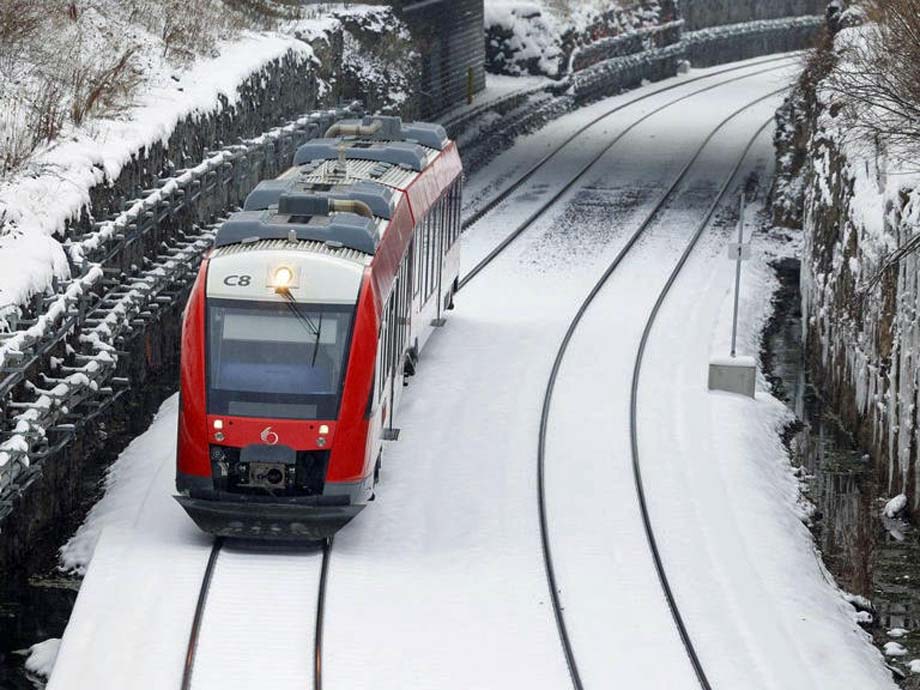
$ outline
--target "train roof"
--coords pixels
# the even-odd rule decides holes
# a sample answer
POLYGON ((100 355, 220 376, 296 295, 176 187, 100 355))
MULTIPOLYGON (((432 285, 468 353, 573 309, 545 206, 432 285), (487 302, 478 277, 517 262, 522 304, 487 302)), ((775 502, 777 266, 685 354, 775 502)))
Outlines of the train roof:
POLYGON ((375 254, 387 224, 395 211, 399 194, 451 143, 441 125, 425 123, 403 123, 399 117, 377 117, 341 121, 332 127, 325 138, 312 140, 302 145, 295 154, 294 166, 279 178, 260 182, 245 200, 243 212, 233 214, 219 229, 215 243, 218 248, 236 244, 254 244, 259 241, 285 239, 298 242, 318 242, 359 251, 371 255, 375 254), (354 201, 366 206, 375 218, 336 210, 335 201, 354 201))
POLYGON ((248 244, 271 239, 287 239, 294 242, 311 241, 352 249, 371 255, 375 254, 381 235, 377 220, 346 212, 330 213, 328 197, 304 195, 283 195, 277 207, 256 211, 245 211, 233 214, 219 229, 215 243, 216 248, 234 244, 248 244))
POLYGON ((330 199, 355 200, 365 203, 377 217, 389 220, 395 210, 396 200, 392 190, 378 183, 362 180, 340 184, 321 183, 309 181, 301 174, 260 182, 245 200, 243 210, 248 211, 266 210, 272 206, 277 206, 281 197, 296 195, 321 197, 330 199))

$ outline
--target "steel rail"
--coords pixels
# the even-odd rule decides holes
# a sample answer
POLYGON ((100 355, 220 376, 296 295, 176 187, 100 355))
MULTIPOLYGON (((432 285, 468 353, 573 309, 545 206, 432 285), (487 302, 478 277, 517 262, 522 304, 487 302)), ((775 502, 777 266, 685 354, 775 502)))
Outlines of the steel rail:
POLYGON ((645 532, 660 583, 666 597, 672 615, 701 687, 705 690, 711 690, 711 686, 682 617, 661 556, 647 503, 642 476, 638 440, 638 396, 641 368, 649 338, 661 307, 683 268, 715 213, 729 191, 756 141, 773 120, 772 118, 760 127, 748 143, 731 174, 726 180, 669 277, 652 310, 643 332, 634 368, 631 391, 630 414, 630 437, 633 473, 645 532))
POLYGON ((660 94, 703 80, 733 72, 775 62, 790 61, 799 53, 791 53, 751 62, 744 65, 726 68, 664 86, 620 104, 604 112, 576 130, 555 148, 540 159, 510 185, 462 222, 463 231, 468 229, 510 196, 564 148, 586 131, 603 120, 635 104, 660 94))
POLYGON ((219 554, 223 545, 223 538, 217 538, 214 542, 204 573, 189 637, 181 685, 181 690, 190 690, 191 686, 195 660, 203 617, 219 554))
POLYGON ((560 189, 535 210, 494 248, 459 281, 458 291, 463 288, 496 258, 518 237, 541 217, 569 191, 615 146, 634 129, 655 115, 679 103, 706 92, 717 89, 725 85, 777 70, 779 66, 748 73, 701 88, 672 100, 648 112, 621 131, 594 156, 560 189))
MULTIPOLYGON (((545 391, 540 423, 537 460, 538 508, 544 564, 556 623, 574 688, 580 690, 584 688, 577 665, 573 648, 566 624, 554 565, 547 518, 545 473, 546 455, 546 439, 553 396, 561 367, 571 341, 585 314, 597 296, 626 257, 663 210, 711 141, 728 123, 750 108, 787 90, 785 87, 752 101, 733 112, 713 129, 653 208, 606 269, 582 303, 570 323, 556 354, 545 391)), ((704 690, 711 690, 669 588, 665 587, 665 595, 691 661, 704 690)), ((706 225, 754 143, 753 139, 745 150, 744 157, 735 169, 706 216, 706 225)), ((658 554, 650 522, 645 511, 643 517, 653 554, 658 554)), ((660 558, 655 559, 663 586, 667 581, 660 558)), ((764 130, 762 126, 757 136, 764 130)))
POLYGON ((317 606, 314 642, 314 690, 322 690, 322 666, 323 636, 325 616, 325 602, 327 587, 329 565, 333 543, 333 538, 329 538, 324 542, 323 547, 322 561, 317 599, 317 606))

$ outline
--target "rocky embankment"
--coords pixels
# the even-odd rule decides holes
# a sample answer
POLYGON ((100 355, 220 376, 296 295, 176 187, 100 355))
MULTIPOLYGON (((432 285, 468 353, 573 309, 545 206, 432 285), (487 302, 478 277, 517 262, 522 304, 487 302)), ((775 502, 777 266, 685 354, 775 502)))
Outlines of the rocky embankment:
POLYGON ((917 409, 920 398, 920 325, 917 318, 920 290, 917 232, 920 221, 920 178, 884 138, 855 136, 832 85, 836 71, 850 68, 839 55, 841 41, 860 40, 861 26, 851 26, 825 37, 808 62, 799 82, 779 113, 776 140, 778 170, 774 193, 774 220, 777 225, 803 230, 802 282, 803 319, 808 369, 823 395, 859 443, 870 451, 887 495, 906 494, 912 508, 918 507, 917 474, 918 450, 917 409))

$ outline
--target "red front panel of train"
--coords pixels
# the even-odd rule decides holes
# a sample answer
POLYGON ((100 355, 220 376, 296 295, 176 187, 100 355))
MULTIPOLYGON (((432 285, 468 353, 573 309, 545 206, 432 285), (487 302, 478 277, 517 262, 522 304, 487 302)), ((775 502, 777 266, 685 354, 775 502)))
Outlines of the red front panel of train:
POLYGON ((378 319, 374 293, 367 270, 355 312, 352 337, 342 392, 338 419, 315 420, 248 417, 207 413, 207 349, 206 334, 207 302, 205 294, 207 267, 206 261, 191 294, 184 321, 182 341, 181 400, 177 469, 180 474, 210 478, 212 470, 209 452, 211 444, 240 449, 251 445, 286 446, 296 451, 330 451, 327 482, 359 482, 374 470, 367 447, 369 402, 372 390, 377 345, 378 319))

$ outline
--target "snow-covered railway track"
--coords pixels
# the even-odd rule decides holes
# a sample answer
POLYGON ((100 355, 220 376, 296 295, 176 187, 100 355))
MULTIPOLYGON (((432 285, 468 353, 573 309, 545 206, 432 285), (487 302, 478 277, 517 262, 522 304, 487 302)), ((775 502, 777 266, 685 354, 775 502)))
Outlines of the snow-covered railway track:
POLYGON ((630 439, 633 473, 644 527, 658 577, 676 625, 699 682, 703 690, 711 690, 711 685, 682 617, 659 549, 646 495, 639 452, 638 415, 638 398, 641 369, 649 338, 659 312, 673 285, 719 207, 725 200, 743 165, 755 143, 774 119, 770 118, 756 131, 739 157, 736 165, 724 182, 717 196, 694 232, 685 250, 660 293, 646 323, 635 362, 630 397, 630 439))
POLYGON ((640 116, 623 129, 583 165, 569 181, 550 197, 513 230, 463 277, 460 282, 461 289, 484 269, 516 239, 552 208, 568 192, 572 189, 627 135, 649 119, 665 110, 705 92, 714 90, 734 82, 758 76, 788 65, 797 58, 791 55, 783 55, 722 69, 699 76, 669 84, 631 99, 601 113, 578 128, 508 185, 463 221, 463 231, 467 230, 508 199, 568 146, 590 129, 624 110, 653 97, 703 80, 763 65, 771 65, 761 70, 750 72, 714 83, 671 100, 640 116))
POLYGON ((322 690, 322 645, 326 595, 332 539, 314 547, 274 547, 267 550, 254 545, 236 544, 219 538, 214 542, 203 575, 189 636, 180 690, 218 687, 254 687, 268 662, 275 672, 273 688, 322 690))
MULTIPOLYGON (((584 689, 567 625, 553 558, 547 513, 547 492, 546 473, 547 437, 556 385, 571 342, 586 313, 640 239, 656 221, 681 187, 691 170, 718 134, 731 122, 747 110, 786 91, 787 86, 753 100, 731 113, 714 128, 612 261, 582 302, 570 323, 557 352, 545 391, 539 433, 537 465, 538 481, 538 506, 545 567, 556 621, 573 685, 578 690, 584 689)), ((638 443, 637 414, 639 379, 644 351, 657 314, 677 276, 719 207, 724 202, 753 146, 772 119, 762 125, 750 139, 703 215, 680 259, 668 278, 648 318, 635 362, 630 402, 630 436, 634 482, 645 535, 660 585, 681 642, 702 690, 711 690, 712 686, 683 618, 658 547, 658 542, 648 506, 642 477, 638 443)))

